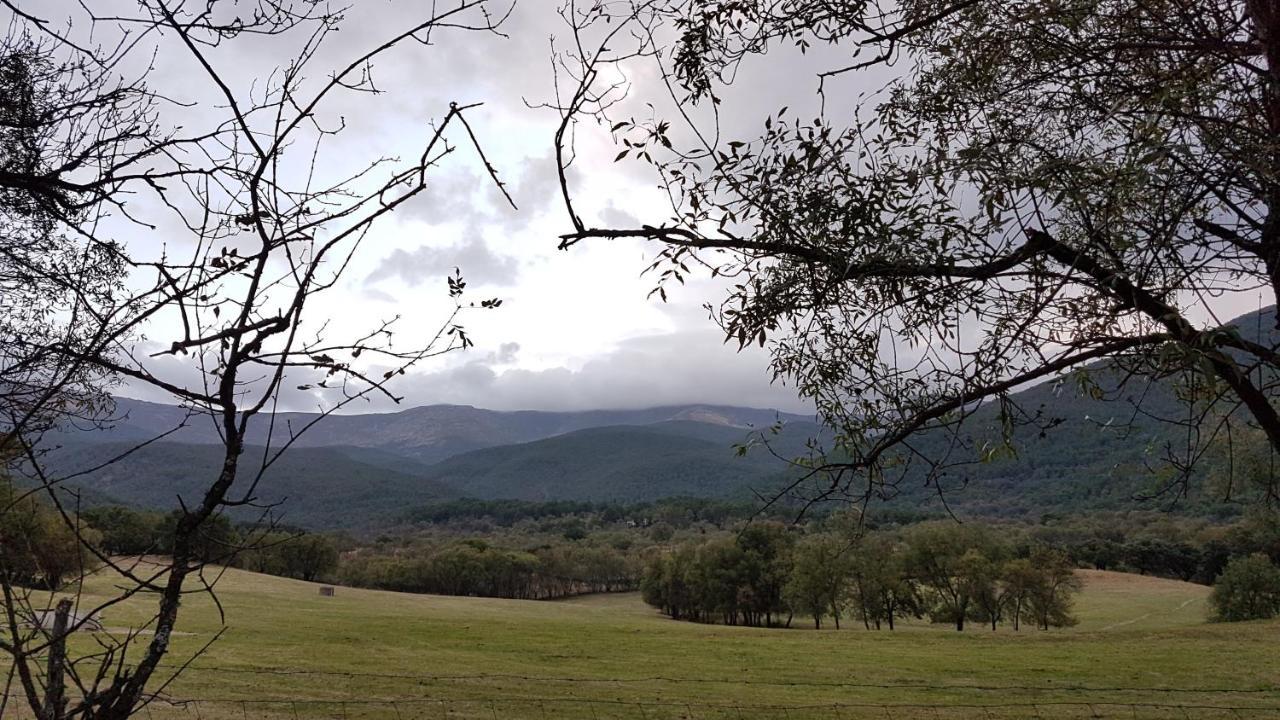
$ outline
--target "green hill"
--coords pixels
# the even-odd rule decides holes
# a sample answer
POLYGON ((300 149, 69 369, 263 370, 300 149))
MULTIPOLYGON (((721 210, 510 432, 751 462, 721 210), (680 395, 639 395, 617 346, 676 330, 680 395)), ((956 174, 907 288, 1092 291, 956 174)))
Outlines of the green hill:
MULTIPOLYGON (((254 494, 258 504, 277 504, 287 523, 314 528, 368 528, 401 518, 407 509, 450 498, 639 502, 678 496, 749 499, 753 490, 769 493, 788 476, 788 464, 758 447, 740 458, 733 445, 747 441, 751 433, 747 429, 689 421, 674 421, 647 426, 622 426, 584 430, 534 442, 476 450, 429 466, 380 449, 347 446, 290 448, 266 473, 254 494)), ((74 479, 71 486, 84 490, 89 505, 116 501, 140 507, 168 510, 192 501, 221 465, 221 446, 207 444, 156 442, 124 455, 135 446, 129 442, 67 443, 46 459, 54 474, 78 473, 123 455, 119 460, 74 479)), ((805 440, 820 431, 817 425, 800 423, 770 441, 783 457, 801 454, 805 440)), ((243 474, 231 494, 243 493, 261 457, 262 447, 246 448, 243 474)), ((255 517, 261 510, 245 508, 234 514, 243 520, 255 517)))
POLYGON ((915 462, 903 472, 889 504, 943 512, 948 507, 973 515, 1035 519, 1046 513, 1079 513, 1102 510, 1160 509, 1226 518, 1240 514, 1241 505, 1224 501, 1206 481, 1214 458, 1200 462, 1184 487, 1170 485, 1177 477, 1169 471, 1166 453, 1179 451, 1186 437, 1186 428, 1160 420, 1186 417, 1186 409, 1177 402, 1170 383, 1135 379, 1127 386, 1117 383, 1114 374, 1098 367, 1093 375, 1105 395, 1098 399, 1075 388, 1044 383, 1011 396, 1024 415, 1011 434, 1011 454, 984 461, 982 449, 1003 445, 1004 436, 998 407, 991 403, 973 412, 957 436, 941 431, 920 434, 911 440, 912 449, 923 457, 946 458, 950 466, 935 477, 928 476, 923 463, 915 462))
MULTIPOLYGON (((491 448, 459 455, 428 468, 426 476, 467 496, 485 499, 556 500, 639 502, 677 496, 716 498, 749 498, 754 489, 767 494, 780 486, 790 474, 787 462, 758 449, 739 457, 732 445, 746 441, 748 434, 746 430, 684 422, 638 427, 608 427, 583 430, 535 442, 491 448)), ((792 426, 779 442, 790 456, 798 453, 803 440, 820 430, 815 424, 792 426)))

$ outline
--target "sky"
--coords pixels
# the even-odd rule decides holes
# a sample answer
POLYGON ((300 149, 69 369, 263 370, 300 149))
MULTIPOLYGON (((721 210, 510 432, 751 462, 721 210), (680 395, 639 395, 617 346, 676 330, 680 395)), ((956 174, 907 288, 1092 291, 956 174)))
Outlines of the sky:
MULTIPOLYGON (((483 163, 456 127, 448 137, 457 149, 430 173, 426 192, 375 226, 336 287, 311 308, 312 319, 327 322, 331 336, 360 334, 397 315, 402 347, 433 334, 451 309, 444 280, 459 267, 470 299, 501 298, 498 310, 468 313, 461 319, 476 346, 426 361, 394 381, 404 407, 447 402, 500 410, 574 410, 696 403, 743 405, 806 413, 813 408, 770 372, 768 349, 727 343, 703 307, 725 298, 729 281, 695 276, 685 285, 667 285, 667 302, 650 295, 657 279, 643 273, 660 248, 640 240, 584 241, 567 250, 558 250, 559 236, 572 228, 559 191, 552 145, 559 114, 545 107, 569 81, 553 68, 553 48, 564 50, 573 39, 553 0, 491 3, 491 13, 506 16, 497 33, 439 28, 427 44, 407 43, 379 58, 373 69, 380 94, 337 94, 320 115, 347 128, 316 157, 320 174, 336 179, 357 172, 378 157, 416 157, 451 103, 481 105, 467 113, 476 137, 518 206, 513 210, 486 176, 483 163)), ((569 176, 578 211, 589 226, 634 227, 662 223, 671 212, 651 169, 632 161, 614 162, 619 148, 607 127, 584 122, 575 128, 576 157, 569 176)), ((745 64, 718 110, 727 136, 750 137, 761 130, 766 116, 786 105, 793 116, 811 117, 818 112, 818 71, 843 65, 840 48, 815 48, 804 56, 778 48, 745 64)), ((134 55, 150 65, 147 80, 167 100, 161 120, 190 129, 225 118, 217 92, 185 49, 163 38, 134 55)), ((312 84, 423 18, 434 3, 411 0, 355 0, 342 25, 308 67, 312 84)), ((299 52, 298 37, 238 38, 207 56, 234 96, 250 98, 299 52)), ((613 78, 629 90, 610 120, 675 112, 655 63, 631 62, 613 78)), ((828 81, 822 113, 851 118, 899 70, 889 66, 828 81)), ((184 247, 184 230, 162 220, 154 232, 116 219, 118 234, 132 247, 154 252, 184 247)), ((284 409, 313 410, 330 402, 321 390, 297 391, 291 383, 281 402, 284 409)), ((78 0, 29 3, 55 24, 84 16, 78 0)), ((198 384, 198 373, 181 359, 157 359, 150 367, 178 383, 198 384)), ((127 384, 118 393, 149 400, 172 401, 165 393, 127 384)), ((176 327, 149 327, 148 343, 164 348, 176 327)), ((139 195, 130 210, 163 217, 166 211, 139 195)), ((347 411, 387 411, 397 407, 377 397, 347 411)), ((1257 297, 1229 303, 1229 317, 1255 308, 1257 297)), ((134 0, 97 0, 91 7, 129 10, 134 0)), ((707 109, 683 107, 696 116, 707 109)))
MULTIPOLYGON (((732 404, 807 413, 811 408, 790 386, 771 381, 767 348, 737 349, 709 319, 704 303, 719 303, 727 284, 703 276, 669 289, 667 303, 650 294, 656 279, 643 273, 659 248, 638 240, 592 241, 558 251, 559 235, 572 229, 559 193, 552 150, 558 113, 538 105, 554 100, 557 80, 551 62, 553 42, 564 48, 570 33, 550 0, 516 2, 498 34, 450 31, 433 34, 430 47, 411 43, 381 58, 374 68, 381 95, 346 95, 327 106, 330 119, 340 116, 348 129, 318 157, 321 170, 338 177, 380 156, 417 156, 433 122, 444 116, 450 102, 484 104, 468 115, 484 150, 510 190, 519 210, 509 208, 486 177, 478 157, 457 134, 449 136, 459 148, 428 179, 428 192, 377 226, 334 291, 311 311, 332 324, 331 333, 355 332, 394 315, 407 335, 432 333, 449 309, 445 279, 457 266, 468 282, 468 298, 501 298, 501 308, 463 317, 474 348, 426 361, 399 379, 394 389, 407 407, 440 402, 501 410, 631 408, 683 403, 732 404)), ((659 223, 670 214, 651 171, 635 163, 614 163, 617 148, 606 127, 581 126, 577 138, 578 155, 571 176, 580 210, 589 225, 632 226, 659 223)), ((319 78, 400 31, 432 5, 406 0, 358 0, 309 72, 319 78)), ((217 116, 215 91, 180 46, 160 41, 148 79, 152 86, 180 105, 169 106, 161 120, 193 126, 217 116)), ((252 38, 228 44, 208 57, 235 95, 246 98, 298 50, 288 40, 252 38)), ((818 84, 787 82, 791 67, 761 66, 770 93, 746 92, 740 117, 756 123, 785 100, 785 88, 804 104, 818 84)), ((666 94, 654 67, 639 64, 627 70, 631 104, 618 109, 622 115, 666 94)), ((182 247, 181 228, 161 223, 155 234, 123 223, 119 232, 135 246, 182 247)), ((78 17, 76 3, 33 4, 50 20, 78 17)), ((151 367, 192 383, 195 372, 178 361, 157 359, 151 367)), ((323 404, 323 399, 291 390, 283 400, 288 409, 307 410, 323 404)), ((120 394, 166 402, 165 394, 137 385, 120 388, 120 394)), ((354 407, 357 411, 395 409, 378 400, 354 407)), ((152 328, 152 343, 163 346, 168 328, 152 328)))

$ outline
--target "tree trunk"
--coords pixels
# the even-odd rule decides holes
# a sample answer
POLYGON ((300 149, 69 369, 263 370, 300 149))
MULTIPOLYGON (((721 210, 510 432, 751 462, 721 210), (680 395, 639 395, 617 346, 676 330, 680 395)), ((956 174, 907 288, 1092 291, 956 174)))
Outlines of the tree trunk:
POLYGON ((62 720, 66 711, 65 680, 64 675, 66 656, 66 638, 72 601, 65 597, 56 604, 48 651, 48 657, 45 702, 40 714, 40 720, 62 720))

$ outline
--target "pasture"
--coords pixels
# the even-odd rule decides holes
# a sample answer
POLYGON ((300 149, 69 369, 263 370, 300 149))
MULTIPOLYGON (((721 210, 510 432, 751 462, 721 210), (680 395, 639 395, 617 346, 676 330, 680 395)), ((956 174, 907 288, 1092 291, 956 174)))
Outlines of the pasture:
MULTIPOLYGON (((428 596, 339 588, 335 597, 321 597, 315 584, 230 570, 217 585, 226 625, 209 597, 193 595, 186 605, 170 663, 177 665, 222 633, 162 694, 178 704, 156 702, 142 718, 242 719, 267 718, 636 718, 907 718, 1280 717, 1280 622, 1214 624, 1205 622, 1207 587, 1140 576, 1084 571, 1085 590, 1077 600, 1078 627, 1048 632, 972 627, 963 633, 917 621, 893 631, 869 631, 848 618, 842 630, 814 631, 799 617, 793 629, 762 629, 692 624, 665 619, 630 593, 546 602, 428 596)), ((137 604, 112 610, 103 620, 109 630, 141 622, 144 608, 137 604)), ((89 596, 105 594, 112 579, 99 574, 85 586, 89 596)), ((26 717, 10 704, 6 717, 26 717)), ((84 650, 90 638, 81 636, 74 645, 84 650)))

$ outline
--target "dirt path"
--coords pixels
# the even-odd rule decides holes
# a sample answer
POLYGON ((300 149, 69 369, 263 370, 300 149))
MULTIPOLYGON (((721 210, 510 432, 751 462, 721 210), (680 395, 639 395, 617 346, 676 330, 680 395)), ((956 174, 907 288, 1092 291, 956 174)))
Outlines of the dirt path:
MULTIPOLYGON (((1127 620, 1115 623, 1102 628, 1099 632, 1103 632, 1139 622, 1152 616, 1152 613, 1146 613, 1137 617, 1127 620)), ((1180 611, 1193 603, 1202 600, 1201 598, 1189 598, 1177 606, 1174 610, 1174 612, 1180 611)))

